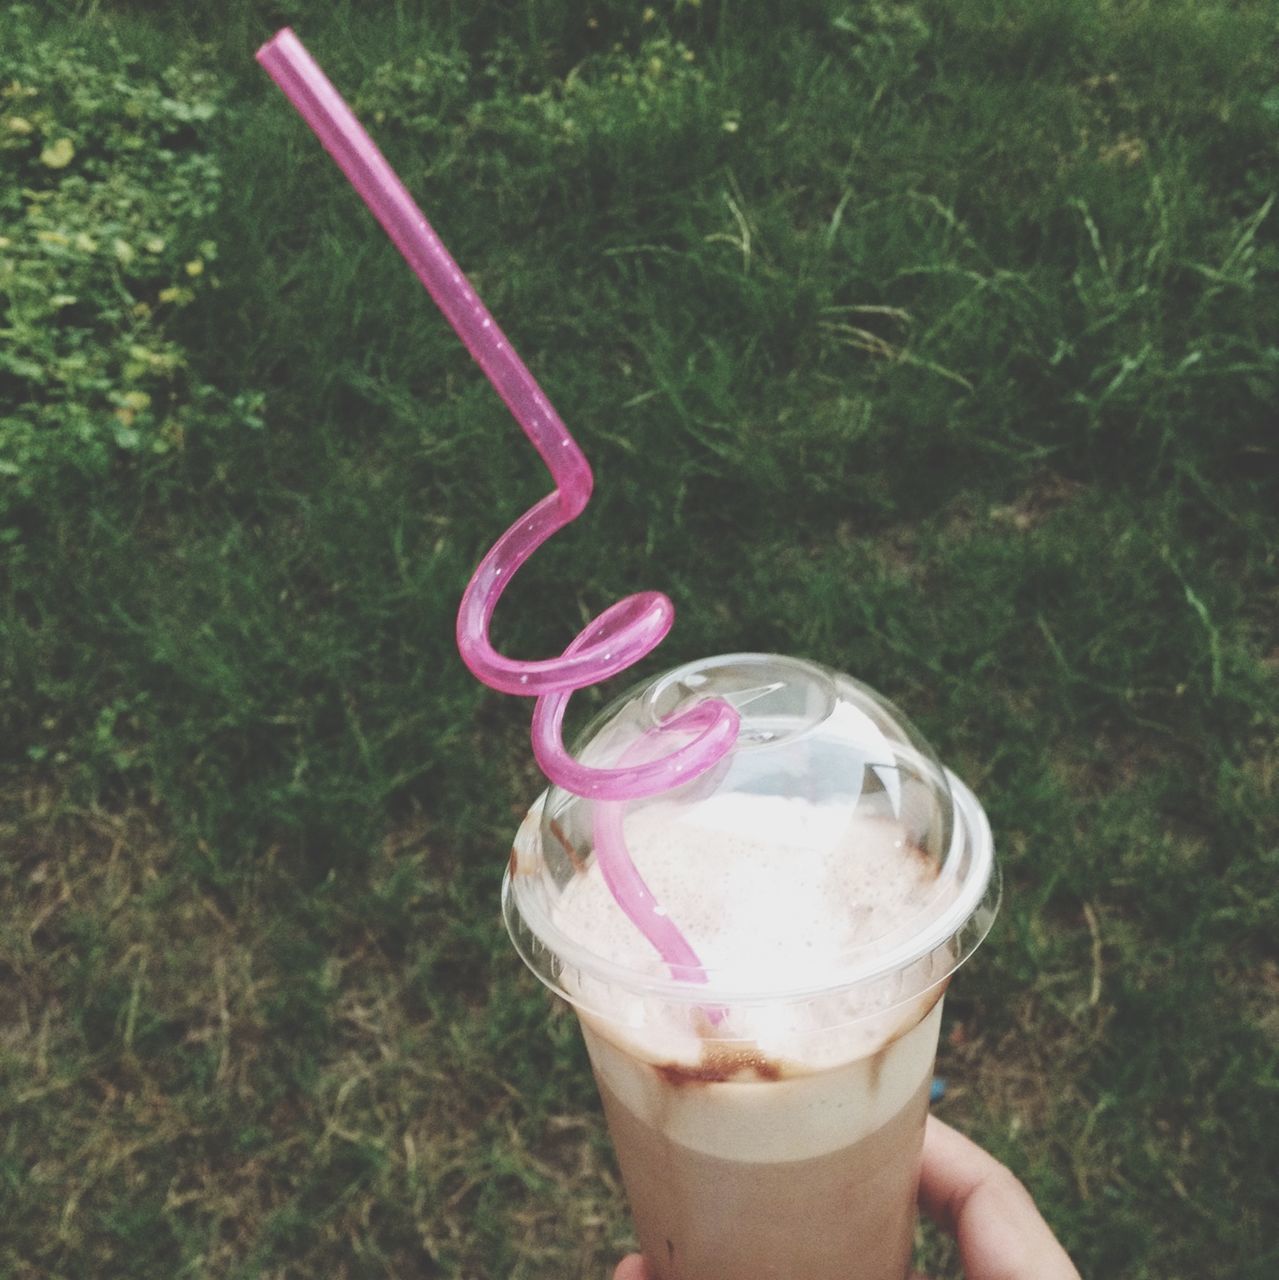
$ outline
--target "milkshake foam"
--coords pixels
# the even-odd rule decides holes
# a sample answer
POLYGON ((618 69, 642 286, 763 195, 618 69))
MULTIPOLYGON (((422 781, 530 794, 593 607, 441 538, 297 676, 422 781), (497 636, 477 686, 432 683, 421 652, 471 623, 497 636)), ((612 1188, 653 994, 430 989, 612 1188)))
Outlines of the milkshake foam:
MULTIPOLYGON (((684 932, 710 972, 732 973, 736 991, 748 982, 763 1000, 726 1004, 710 1041, 698 1019, 613 986, 604 991, 586 973, 574 976, 579 1000, 607 1016, 583 1016, 594 1069, 602 1082, 631 1112, 686 1147, 725 1159, 788 1160, 811 1158, 848 1145, 882 1126, 914 1096, 931 1068, 940 1014, 940 985, 951 964, 939 962, 938 979, 903 1001, 894 983, 852 987, 838 1004, 768 1000, 769 996, 823 986, 846 957, 918 923, 922 911, 941 912, 956 888, 940 880, 938 864, 909 844, 903 825, 777 795, 739 795, 710 798, 694 807, 658 802, 626 816, 627 849, 644 879, 684 932)), ((662 973, 661 961, 614 900, 594 863, 568 885, 551 913, 559 930, 638 972, 662 973)))

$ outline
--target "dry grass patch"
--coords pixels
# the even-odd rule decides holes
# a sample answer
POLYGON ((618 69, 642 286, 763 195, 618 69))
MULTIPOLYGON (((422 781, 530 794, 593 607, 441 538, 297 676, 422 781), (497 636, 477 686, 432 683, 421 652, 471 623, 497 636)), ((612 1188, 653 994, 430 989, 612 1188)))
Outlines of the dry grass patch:
POLYGON ((61 1275, 71 1259, 91 1260, 99 1274, 116 1274, 133 1257, 139 1274, 181 1264, 216 1275, 484 1275, 476 1256, 500 1231, 530 1276, 584 1271, 587 1260, 616 1250, 619 1196, 594 1114, 562 1109, 543 1115, 520 1088, 524 1046, 484 1043, 488 971, 480 968, 463 1003, 454 984, 437 982, 431 945, 443 890, 429 878, 421 833, 389 840, 359 899, 318 909, 268 853, 249 891, 230 896, 196 882, 150 813, 58 810, 50 792, 17 798, 2 886, 4 984, 0 996, 0 1082, 13 1123, 4 1147, 10 1211, 47 1224, 37 1235, 19 1229, 0 1250, 0 1270, 22 1278, 61 1275), (381 933, 374 908, 381 898, 422 930, 420 938, 381 933))

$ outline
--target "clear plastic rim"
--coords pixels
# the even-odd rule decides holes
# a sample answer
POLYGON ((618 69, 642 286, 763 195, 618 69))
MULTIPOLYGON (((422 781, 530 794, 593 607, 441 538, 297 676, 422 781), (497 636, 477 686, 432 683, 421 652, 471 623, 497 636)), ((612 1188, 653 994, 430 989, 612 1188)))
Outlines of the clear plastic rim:
POLYGON ((821 982, 767 992, 734 986, 730 976, 713 969, 705 969, 706 982, 676 979, 668 975, 639 972, 604 958, 560 930, 518 876, 513 877, 508 866, 502 885, 502 913, 514 946, 529 968, 552 991, 574 1004, 581 1004, 580 996, 557 978, 568 966, 599 982, 619 987, 633 995, 689 1005, 706 1005, 708 1001, 738 1004, 763 1004, 801 1001, 835 994, 891 976, 936 953, 956 938, 962 938, 945 973, 933 975, 930 986, 946 981, 965 962, 990 931, 998 908, 1001 888, 988 818, 972 791, 948 769, 944 770, 957 806, 946 864, 952 876, 967 852, 971 862, 961 890, 952 903, 920 931, 877 955, 878 942, 848 953, 821 982))

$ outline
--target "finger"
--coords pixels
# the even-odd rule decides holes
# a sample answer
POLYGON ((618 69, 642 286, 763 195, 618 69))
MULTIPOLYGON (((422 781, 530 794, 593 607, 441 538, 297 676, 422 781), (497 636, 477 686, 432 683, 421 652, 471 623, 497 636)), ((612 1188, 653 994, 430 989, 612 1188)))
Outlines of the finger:
POLYGON ((957 1237, 967 1280, 1080 1280, 1079 1274, 1037 1209, 1025 1187, 1005 1166, 947 1124, 930 1116, 925 1139, 919 1202, 930 1218, 957 1237))
POLYGON ((648 1280, 648 1272, 640 1255, 629 1255, 618 1265, 613 1280, 648 1280))

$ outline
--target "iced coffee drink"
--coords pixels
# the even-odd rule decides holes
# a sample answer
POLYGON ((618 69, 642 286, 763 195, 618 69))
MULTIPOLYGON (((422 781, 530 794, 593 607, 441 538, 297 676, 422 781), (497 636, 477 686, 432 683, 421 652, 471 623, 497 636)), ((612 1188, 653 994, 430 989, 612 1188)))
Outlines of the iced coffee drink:
POLYGON ((943 769, 896 711, 856 683, 795 660, 737 654, 678 671, 607 712, 582 750, 608 760, 696 697, 724 696, 743 716, 739 744, 715 775, 616 813, 633 867, 697 950, 699 973, 673 973, 618 905, 593 851, 600 806, 550 790, 532 809, 517 838, 503 900, 513 936, 531 968, 577 1009, 644 1255, 659 1280, 905 1280, 911 1260, 920 1151, 945 986, 989 926, 997 894, 988 827, 973 795, 943 769))
POLYGON ((498 538, 467 585, 457 619, 458 650, 474 675, 492 688, 536 699, 532 736, 536 759, 553 786, 530 812, 517 840, 503 892, 504 914, 516 946, 535 973, 579 1012, 649 1266, 664 1280, 903 1280, 927 1087, 945 984, 988 929, 997 895, 989 834, 981 808, 891 705, 851 679, 798 660, 750 654, 711 659, 669 673, 609 708, 572 754, 560 736, 569 696, 633 666, 660 644, 674 617, 670 600, 649 590, 612 603, 552 659, 514 660, 494 650, 488 628, 499 598, 526 559, 585 508, 594 482, 581 450, 400 181, 296 36, 284 28, 257 55, 342 168, 475 357, 550 471, 556 486, 498 538))
POLYGON ((535 758, 553 785, 522 825, 503 888, 504 917, 523 959, 580 1015, 649 1264, 663 1280, 902 1280, 909 1250, 915 1170, 943 987, 989 927, 996 895, 990 840, 980 807, 891 706, 852 680, 799 660, 748 654, 712 659, 673 671, 611 707, 571 754, 560 736, 569 696, 626 670, 651 653, 670 628, 674 607, 660 592, 638 592, 603 609, 555 659, 513 660, 493 649, 488 627, 499 598, 527 558, 585 508, 594 482, 582 451, 384 158, 293 32, 282 29, 257 55, 350 179, 483 369, 548 468, 556 486, 495 541, 466 588, 457 619, 458 650, 474 676, 492 688, 536 699, 532 730, 535 758))

